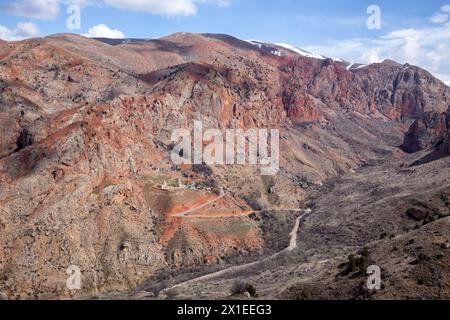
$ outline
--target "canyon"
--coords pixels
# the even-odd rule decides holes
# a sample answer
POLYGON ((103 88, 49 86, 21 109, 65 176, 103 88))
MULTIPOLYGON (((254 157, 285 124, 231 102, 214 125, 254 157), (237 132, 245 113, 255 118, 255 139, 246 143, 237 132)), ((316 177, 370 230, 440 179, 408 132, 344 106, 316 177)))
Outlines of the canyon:
POLYGON ((11 299, 111 298, 128 299, 234 299, 233 284, 244 280, 254 285, 261 299, 446 299, 450 298, 450 88, 424 69, 388 60, 368 65, 357 65, 322 57, 304 56, 283 46, 243 41, 228 35, 179 33, 152 40, 91 39, 70 33, 15 42, 0 42, 0 292, 11 299), (174 164, 171 158, 173 130, 193 130, 194 121, 201 121, 205 129, 274 129, 280 132, 279 171, 273 176, 262 175, 257 165, 174 164), (349 267, 350 255, 382 267, 383 289, 375 292, 364 287, 365 273, 349 267), (77 265, 81 272, 82 290, 66 289, 67 267, 77 265), (212 277, 207 275, 252 263, 254 267, 212 277))

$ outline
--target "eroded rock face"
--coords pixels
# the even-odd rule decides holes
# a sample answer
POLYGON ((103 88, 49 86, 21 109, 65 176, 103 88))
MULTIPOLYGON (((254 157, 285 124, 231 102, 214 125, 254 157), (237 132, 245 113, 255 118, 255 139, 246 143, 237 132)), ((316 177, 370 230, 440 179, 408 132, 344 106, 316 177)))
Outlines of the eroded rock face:
POLYGON ((428 151, 426 155, 413 163, 415 166, 429 163, 449 156, 450 154, 450 113, 448 110, 447 113, 439 114, 434 115, 439 118, 438 125, 427 126, 427 122, 417 122, 417 124, 412 126, 406 135, 404 143, 402 147, 410 148, 412 145, 416 146, 415 150, 419 151, 423 149, 428 151), (421 124, 423 128, 421 132, 415 128, 421 124))
POLYGON ((412 120, 419 129, 408 132, 405 151, 416 151, 435 144, 444 131, 442 116, 450 102, 450 90, 424 70, 387 61, 352 71, 333 61, 302 58, 285 49, 279 57, 229 36, 176 34, 157 40, 114 45, 73 35, 61 35, 13 43, 0 43, 0 252, 0 290, 12 297, 54 297, 71 295, 66 286, 66 269, 72 264, 78 265, 82 272, 83 294, 129 290, 163 270, 182 270, 187 267, 218 263, 228 258, 262 250, 265 245, 259 225, 241 212, 250 211, 253 205, 263 208, 296 207, 305 196, 310 186, 319 185, 327 179, 379 159, 397 158, 403 156, 399 148, 412 120), (194 120, 202 120, 206 128, 277 128, 281 130, 281 173, 268 182, 254 167, 211 167, 207 173, 188 168, 175 168, 170 160, 171 131, 176 128, 191 128, 194 120), (229 194, 220 205, 219 218, 204 222, 173 217, 171 213, 185 203, 194 208, 207 196, 201 192, 165 194, 156 192, 154 186, 169 179, 185 179, 190 183, 227 188, 229 194))
POLYGON ((449 120, 450 114, 450 108, 446 112, 438 113, 424 113, 419 119, 415 120, 406 134, 404 141, 401 147, 405 152, 414 153, 429 148, 438 144, 442 144, 448 135, 450 124, 449 120))

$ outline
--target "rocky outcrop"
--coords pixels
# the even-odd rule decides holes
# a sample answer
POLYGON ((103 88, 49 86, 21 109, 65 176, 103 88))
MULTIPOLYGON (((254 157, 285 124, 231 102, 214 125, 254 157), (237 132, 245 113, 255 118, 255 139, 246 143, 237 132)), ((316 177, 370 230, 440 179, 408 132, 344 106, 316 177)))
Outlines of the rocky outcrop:
POLYGON ((448 131, 450 126, 449 117, 449 111, 442 113, 424 113, 419 119, 415 120, 406 134, 404 141, 401 147, 405 152, 412 153, 427 149, 438 144, 441 145, 448 135, 448 131))
POLYGON ((442 158, 450 156, 450 107, 448 112, 440 115, 439 127, 425 127, 423 131, 419 132, 410 129, 405 140, 404 145, 409 146, 410 141, 419 146, 416 150, 420 150, 423 148, 432 144, 430 148, 428 148, 428 153, 418 160, 413 163, 415 166, 424 164, 438 160, 442 158))

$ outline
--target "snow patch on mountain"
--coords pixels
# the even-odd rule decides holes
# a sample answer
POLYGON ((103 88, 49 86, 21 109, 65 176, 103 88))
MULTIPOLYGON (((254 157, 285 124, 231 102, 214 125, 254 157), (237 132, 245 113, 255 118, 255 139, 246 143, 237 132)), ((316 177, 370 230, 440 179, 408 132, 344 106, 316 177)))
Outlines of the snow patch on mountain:
POLYGON ((251 44, 260 47, 258 48, 262 48, 262 46, 264 42, 257 40, 244 40, 247 42, 251 44))
POLYGON ((322 60, 327 59, 327 58, 321 55, 309 52, 298 48, 288 44, 284 43, 275 43, 275 45, 282 47, 289 50, 297 53, 300 55, 310 58, 320 59, 322 60))
MULTIPOLYGON (((260 49, 270 49, 270 52, 275 55, 280 56, 282 55, 282 51, 278 50, 272 46, 280 47, 296 53, 302 56, 309 58, 317 59, 321 60, 330 59, 340 64, 344 67, 349 71, 361 69, 369 66, 372 64, 363 64, 359 63, 351 62, 338 58, 333 57, 329 58, 325 56, 307 51, 286 43, 276 43, 272 44, 268 43, 258 40, 246 40, 246 42, 256 46, 260 49)), ((381 60, 373 63, 380 63, 384 61, 381 60)), ((450 83, 450 82, 447 82, 447 86, 450 83)))
POLYGON ((369 64, 361 64, 363 65, 359 65, 353 69, 359 69, 369 66, 369 64))

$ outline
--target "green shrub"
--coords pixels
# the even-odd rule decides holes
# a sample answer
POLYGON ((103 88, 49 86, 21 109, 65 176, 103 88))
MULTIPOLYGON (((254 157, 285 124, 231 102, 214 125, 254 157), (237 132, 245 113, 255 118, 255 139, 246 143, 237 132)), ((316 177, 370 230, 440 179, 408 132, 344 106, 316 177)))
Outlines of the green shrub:
POLYGON ((253 285, 249 284, 247 284, 245 289, 247 290, 245 291, 249 293, 251 297, 255 298, 259 297, 258 296, 256 289, 253 285))
POLYGON ((370 253, 367 248, 364 248, 363 250, 359 252, 359 256, 356 256, 352 254, 348 256, 348 267, 349 271, 353 272, 357 272, 361 274, 365 274, 369 265, 369 261, 370 253))

